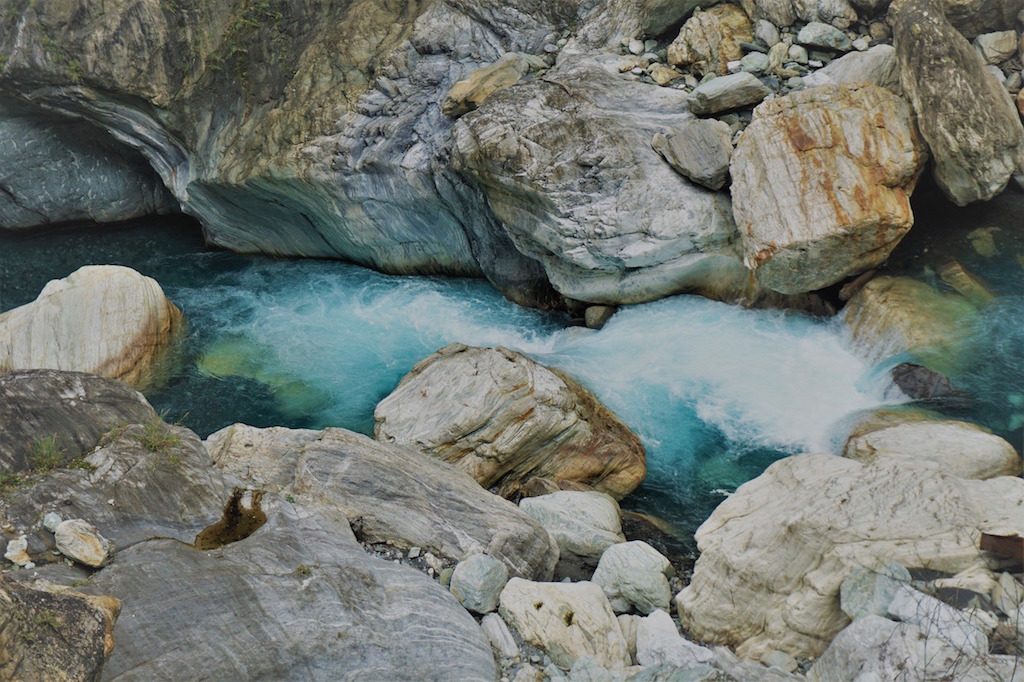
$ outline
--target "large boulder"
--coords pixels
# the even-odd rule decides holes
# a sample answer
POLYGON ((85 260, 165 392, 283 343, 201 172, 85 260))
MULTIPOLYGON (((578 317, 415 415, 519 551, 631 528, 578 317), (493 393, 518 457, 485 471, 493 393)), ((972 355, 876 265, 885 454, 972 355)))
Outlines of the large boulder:
POLYGON ((510 87, 491 96, 483 107, 462 117, 456 125, 453 164, 467 178, 482 187, 491 208, 518 249, 542 263, 553 286, 563 295, 582 301, 611 304, 641 302, 684 291, 701 291, 711 287, 736 262, 732 244, 735 234, 728 197, 697 186, 676 173, 650 146, 651 138, 687 120, 685 92, 622 79, 614 68, 579 55, 566 59, 540 79, 510 87))
POLYGON ((869 465, 832 455, 801 455, 780 460, 728 498, 696 532, 700 553, 690 585, 677 596, 676 603, 685 628, 698 640, 737 646, 741 655, 757 658, 774 648, 799 657, 816 657, 849 621, 840 608, 840 586, 853 569, 882 567, 892 562, 954 574, 973 566, 999 561, 978 548, 982 531, 1024 533, 1024 480, 1007 476, 980 482, 898 463, 869 465))
POLYGON ((849 439, 845 447, 845 456, 864 462, 887 461, 907 466, 931 468, 965 478, 985 479, 1000 476, 1018 476, 1021 472, 1021 458, 1012 445, 1003 439, 971 423, 951 420, 925 420, 888 426, 857 435, 849 439))
POLYGON ((106 660, 114 646, 113 629, 121 606, 119 600, 108 597, 92 597, 43 585, 32 587, 20 584, 0 574, 0 677, 6 680, 44 680, 56 682, 90 682, 100 679, 106 660))
POLYGON ((667 59, 670 64, 701 74, 725 75, 728 71, 728 63, 740 59, 744 54, 740 44, 753 42, 753 26, 748 16, 739 6, 730 4, 719 4, 705 11, 698 11, 683 25, 678 36, 668 47, 667 59))
POLYGON ((258 429, 237 423, 210 436, 206 442, 216 466, 241 484, 292 497, 343 523, 351 523, 356 535, 365 542, 390 544, 403 549, 416 547, 456 562, 481 551, 505 563, 510 575, 549 580, 559 557, 556 543, 540 525, 509 502, 482 489, 472 478, 448 465, 410 449, 381 443, 342 429, 318 431, 278 428, 258 429))
POLYGON ((142 394, 120 382, 85 374, 47 370, 31 370, 0 374, 0 471, 10 473, 36 467, 34 459, 45 440, 61 456, 48 464, 64 464, 90 453, 104 434, 124 424, 145 423, 158 417, 142 394))
POLYGON ((486 488, 495 488, 505 497, 529 491, 535 478, 567 486, 588 486, 620 499, 641 484, 646 473, 644 449, 638 438, 587 390, 562 373, 547 368, 518 353, 502 348, 475 348, 457 344, 446 347, 418 364, 375 409, 375 437, 380 441, 413 447, 457 466, 486 488))
POLYGON ((16 229, 48 224, 85 221, 102 222, 120 221, 155 213, 166 213, 176 208, 176 204, 157 175, 139 153, 124 146, 103 131, 88 123, 66 119, 23 106, 0 93, 0 157, 5 160, 0 176, 0 229, 16 229))
POLYGON ((765 287, 784 293, 796 293, 819 289, 883 262, 914 223, 909 199, 926 158, 909 106, 893 93, 873 85, 819 86, 768 101, 756 108, 753 121, 742 136, 731 162, 733 210, 743 240, 745 261, 765 287))
POLYGON ((546 63, 538 57, 519 53, 508 53, 494 63, 474 70, 463 79, 454 84, 447 94, 442 104, 442 111, 447 117, 458 117, 479 107, 494 93, 515 84, 531 71, 547 67, 546 63))
MULTIPOLYGON (((479 194, 448 172, 447 161, 451 124, 439 108, 449 88, 479 66, 494 62, 507 52, 539 54, 551 34, 561 32, 575 19, 579 3, 567 1, 489 0, 384 3, 361 0, 332 3, 254 3, 247 0, 114 0, 99 6, 92 0, 44 0, 31 3, 4 3, 0 11, 0 90, 31 101, 35 110, 90 124, 99 138, 109 133, 130 157, 142 154, 186 212, 199 218, 211 242, 240 252, 342 258, 393 273, 485 274, 502 287, 529 300, 541 292, 542 271, 501 236, 479 194)), ((36 169, 5 166, 5 172, 28 173, 36 169)))
POLYGON ((449 592, 419 571, 373 557, 364 551, 347 526, 314 511, 268 495, 263 502, 268 521, 248 537, 209 552, 169 539, 152 539, 122 552, 115 563, 100 571, 83 590, 117 596, 125 604, 114 634, 118 644, 104 671, 104 680, 195 679, 409 680, 413 679, 490 681, 497 678, 493 656, 481 629, 449 592))
POLYGON ((559 545, 562 560, 572 557, 595 563, 607 548, 625 541, 621 528, 621 513, 617 503, 606 495, 591 491, 560 491, 553 493, 520 500, 521 509, 541 524, 552 536, 559 545))
POLYGON ((141 385, 151 382, 160 361, 169 349, 182 322, 181 312, 166 299, 158 283, 129 268, 118 266, 85 266, 65 278, 48 282, 35 301, 0 315, 0 371, 16 369, 53 369, 86 372, 141 385))
POLYGON ((933 175, 945 194, 958 205, 989 199, 1002 191, 1024 161, 1024 127, 1011 99, 1001 83, 987 72, 983 59, 971 45, 946 19, 939 0, 896 0, 890 8, 889 15, 897 51, 902 88, 916 113, 921 134, 929 145, 934 162, 933 175))

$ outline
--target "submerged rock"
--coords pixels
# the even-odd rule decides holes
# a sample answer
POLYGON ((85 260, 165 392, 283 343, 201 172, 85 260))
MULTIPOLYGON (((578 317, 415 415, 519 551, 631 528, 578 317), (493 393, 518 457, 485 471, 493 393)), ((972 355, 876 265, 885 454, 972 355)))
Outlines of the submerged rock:
POLYGON ((733 210, 744 245, 745 261, 765 287, 784 293, 796 293, 820 289, 883 262, 914 223, 909 199, 927 155, 916 131, 910 107, 895 94, 875 86, 820 86, 766 102, 755 109, 753 121, 743 134, 731 162, 733 210))
POLYGON ((542 263, 553 286, 565 296, 584 302, 610 304, 643 302, 684 291, 700 292, 714 287, 721 273, 736 262, 732 246, 735 234, 728 197, 691 184, 671 168, 650 146, 651 137, 687 120, 685 92, 622 79, 615 68, 585 57, 564 61, 540 78, 493 94, 484 106, 456 122, 453 164, 464 177, 481 187, 491 208, 517 249, 542 263))
POLYGON ((699 640, 736 646, 742 656, 757 657, 773 648, 801 658, 817 656, 849 621, 840 609, 840 586, 854 568, 879 566, 893 562, 951 573, 987 563, 991 558, 978 548, 982 530, 1024 531, 1024 480, 1007 476, 979 482, 905 465, 870 465, 830 455, 801 455, 780 460, 728 498, 696 532, 700 553, 690 585, 675 599, 684 627, 699 640))
POLYGON ((877 361, 900 354, 907 353, 918 362, 937 372, 948 373, 958 364, 958 349, 968 333, 977 308, 960 294, 941 292, 926 283, 904 277, 879 276, 869 281, 850 299, 842 314, 844 323, 849 327, 854 342, 859 352, 872 361, 877 361))
POLYGON ((144 385, 154 380, 158 364, 171 345, 182 324, 182 314, 164 295, 158 283, 129 268, 118 266, 85 266, 65 278, 49 282, 34 302, 0 314, 0 369, 50 369, 80 371, 123 380, 134 385, 144 385))
POLYGON ((380 441, 413 447, 457 466, 486 488, 495 487, 502 496, 514 496, 530 488, 532 479, 547 479, 558 485, 584 485, 620 498, 640 485, 646 473, 644 449, 636 435, 584 388, 560 372, 549 369, 507 348, 483 349, 454 344, 443 349, 417 364, 390 395, 380 402, 375 411, 375 437, 380 441))
POLYGON ((542 579, 550 578, 559 555, 556 543, 540 525, 509 502, 482 489, 472 478, 448 465, 410 449, 379 443, 359 434, 339 429, 318 431, 277 428, 260 429, 238 424, 213 434, 206 442, 217 468, 237 478, 241 483, 284 495, 289 495, 341 522, 350 523, 362 542, 387 543, 404 550, 413 547, 457 561, 482 551, 505 564, 511 575, 542 579))
POLYGON ((42 584, 32 587, 20 584, 0 574, 0 663, 0 678, 7 680, 44 680, 56 682, 90 682, 101 678, 106 660, 114 646, 113 628, 121 607, 119 600, 109 597, 92 597, 42 584))
POLYGON ((918 125, 934 160, 933 176, 943 192, 958 206, 989 199, 1001 192, 1024 161, 1024 127, 1011 99, 1001 84, 987 74, 983 60, 972 46, 945 18, 939 0, 896 0, 890 8, 889 19, 893 29, 903 90, 916 112, 918 125))

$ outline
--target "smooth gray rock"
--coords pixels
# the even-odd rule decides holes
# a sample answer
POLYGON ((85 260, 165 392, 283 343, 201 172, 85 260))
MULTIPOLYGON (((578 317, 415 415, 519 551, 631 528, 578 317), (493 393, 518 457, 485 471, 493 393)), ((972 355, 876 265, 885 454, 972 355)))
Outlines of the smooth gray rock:
POLYGON ((481 614, 486 614, 497 609, 499 596, 509 577, 508 570, 504 563, 483 554, 477 554, 460 561, 455 567, 450 584, 450 590, 466 609, 481 614))
POLYGON ((842 611, 852 620, 872 615, 884 617, 888 615, 888 608, 900 586, 912 581, 909 572, 899 564, 890 564, 876 571, 860 568, 854 569, 843 582, 840 589, 840 602, 842 611))
POLYGON ((824 67, 804 77, 804 84, 809 87, 832 84, 843 85, 864 82, 883 87, 898 93, 900 92, 898 65, 895 48, 891 45, 883 44, 874 46, 864 52, 852 52, 833 61, 824 67))
POLYGON ((124 551, 116 562, 93 577, 87 590, 118 596, 125 605, 114 634, 117 645, 103 674, 108 680, 199 679, 357 680, 495 680, 496 670, 490 647, 478 625, 447 591, 418 571, 369 556, 346 527, 314 511, 268 496, 265 501, 268 523, 246 538, 209 553, 173 540, 153 539, 124 551))
POLYGON ((207 443, 216 467, 244 484, 291 496, 341 520, 346 519, 362 542, 385 542, 403 549, 414 547, 457 561, 476 553, 485 553, 505 563, 511 575, 549 579, 558 559, 557 545, 538 523, 509 502, 481 488, 473 479, 451 466, 410 449, 379 443, 359 434, 340 429, 317 431, 279 428, 259 429, 237 424, 211 435, 207 443))
POLYGON ((771 48, 780 42, 780 34, 778 28, 772 23, 764 19, 758 19, 754 24, 754 34, 766 47, 771 48))
POLYGON ((668 560, 655 549, 643 541, 633 541, 610 546, 604 550, 592 578, 593 582, 601 586, 617 614, 634 608, 641 613, 648 614, 657 609, 668 611, 671 605, 671 592, 668 579, 674 572, 668 560))
POLYGON ((807 24, 800 30, 797 36, 797 42, 802 45, 844 52, 849 51, 852 47, 849 37, 842 31, 828 24, 816 21, 807 24))
POLYGON ((769 70, 769 58, 766 54, 759 52, 751 52, 744 56, 740 61, 740 67, 742 71, 749 72, 756 75, 761 75, 769 70))
POLYGON ((695 89, 689 102, 689 107, 692 112, 700 116, 712 115, 757 104, 770 94, 770 90, 753 75, 745 72, 720 77, 704 82, 695 89))
POLYGON ((598 492, 561 491, 520 500, 520 508, 534 519, 554 537, 562 553, 596 560, 608 547, 626 541, 621 530, 620 509, 613 498, 598 492))
POLYGON ((617 682, 615 675, 605 668, 595 659, 589 656, 584 656, 576 660, 573 664, 567 677, 569 682, 617 682))
POLYGON ((68 462, 89 453, 105 433, 122 424, 143 423, 158 417, 141 393, 120 382, 80 373, 51 370, 29 370, 0 374, 0 471, 15 472, 33 467, 33 453, 40 438, 54 438, 62 453, 62 462, 68 462))
POLYGON ((157 213, 167 213, 177 209, 177 203, 166 190, 161 180, 139 153, 122 145, 104 130, 87 122, 70 120, 20 102, 0 91, 0 158, 5 159, 0 171, 0 229, 16 229, 71 222, 114 222, 157 213))
POLYGON ((672 171, 650 147, 650 137, 687 119, 685 92, 622 79, 617 72, 618 57, 605 66, 591 58, 566 59, 540 79, 495 93, 484 106, 458 120, 455 130, 454 167, 483 190, 489 205, 519 250, 542 263, 553 286, 565 296, 591 303, 613 304, 641 302, 684 291, 702 291, 715 283, 718 274, 734 257, 729 249, 735 234, 727 197, 696 186, 672 171))
POLYGON ((985 65, 979 54, 945 18, 936 0, 896 0, 890 8, 889 19, 893 28, 902 88, 917 115, 918 125, 934 159, 933 176, 945 194, 958 205, 987 200, 1001 192, 1024 161, 1024 131, 1019 114, 1005 89, 985 72, 985 65))
POLYGON ((728 181, 729 165, 733 150, 731 130, 727 123, 714 119, 696 119, 681 123, 666 134, 658 133, 652 138, 651 147, 659 153, 672 168, 690 180, 713 190, 721 189, 728 181))

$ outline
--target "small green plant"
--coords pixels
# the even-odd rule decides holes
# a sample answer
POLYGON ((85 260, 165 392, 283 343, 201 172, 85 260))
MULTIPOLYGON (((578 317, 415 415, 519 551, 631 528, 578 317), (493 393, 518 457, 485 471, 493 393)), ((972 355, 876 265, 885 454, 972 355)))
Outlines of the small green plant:
POLYGON ((177 435, 171 432, 169 428, 163 421, 158 418, 154 418, 146 422, 143 426, 143 430, 139 437, 139 442, 146 450, 156 453, 163 453, 181 444, 181 438, 177 435))
POLYGON ((308 565, 304 564, 300 564, 295 571, 296 575, 303 578, 308 577, 312 574, 312 568, 308 565))
POLYGON ((61 620, 56 613, 49 609, 42 609, 34 616, 35 624, 39 627, 49 627, 57 631, 61 625, 61 620))
POLYGON ((51 471, 58 467, 63 463, 65 451, 60 445, 55 435, 36 438, 33 442, 28 457, 28 463, 33 470, 44 473, 51 471))
POLYGON ((14 473, 0 472, 0 493, 8 491, 18 487, 22 483, 22 479, 18 474, 14 473))
POLYGON ((66 468, 71 469, 75 469, 87 471, 93 471, 97 468, 82 457, 78 457, 67 463, 66 468))

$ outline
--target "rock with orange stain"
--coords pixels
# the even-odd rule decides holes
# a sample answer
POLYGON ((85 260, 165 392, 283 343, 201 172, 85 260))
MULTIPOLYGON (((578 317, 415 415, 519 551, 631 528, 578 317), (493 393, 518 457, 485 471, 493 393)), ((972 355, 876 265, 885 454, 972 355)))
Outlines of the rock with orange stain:
POLYGON ((381 441, 414 447, 466 471, 483 486, 507 496, 529 493, 537 479, 553 480, 559 488, 577 489, 581 484, 620 499, 641 484, 646 472, 644 448, 636 435, 584 388, 565 375, 549 369, 516 352, 501 348, 474 348, 454 343, 419 363, 375 409, 375 437, 381 441))
POLYGON ((112 597, 89 596, 41 582, 30 587, 0 575, 0 659, 0 680, 49 680, 63 682, 99 679, 105 662, 114 649, 113 627, 121 608, 121 601, 112 597))
POLYGON ((175 334, 182 326, 182 316, 179 310, 167 300, 157 282, 129 268, 118 266, 85 266, 66 278, 49 282, 35 301, 0 315, 0 371, 20 369, 52 369, 84 372, 125 381, 136 386, 142 386, 154 380, 154 369, 174 340, 175 334))
POLYGON ((820 289, 882 263, 914 223, 909 199, 926 159, 926 150, 916 130, 909 104, 889 91, 869 84, 845 86, 826 85, 798 92, 763 103, 755 109, 753 121, 742 136, 731 162, 733 209, 742 240, 745 262, 765 287, 788 295, 820 289))
POLYGON ((737 5, 723 4, 702 12, 698 11, 684 24, 678 36, 668 47, 668 62, 674 66, 686 67, 701 74, 713 73, 721 75, 728 73, 728 62, 740 59, 744 53, 739 44, 753 41, 753 26, 747 14, 737 5))

